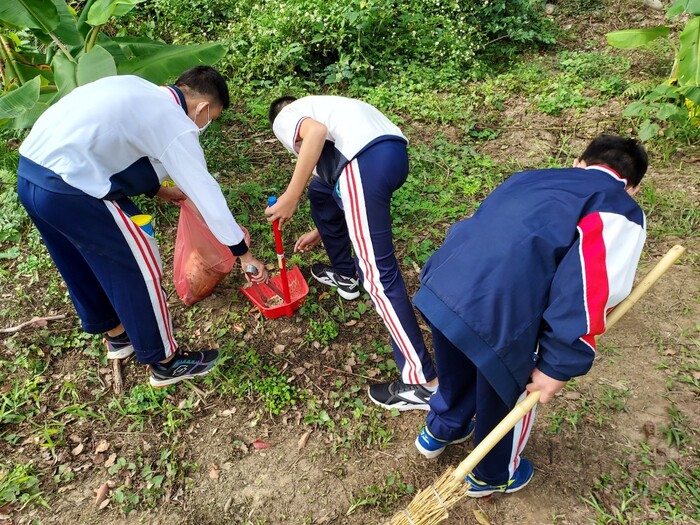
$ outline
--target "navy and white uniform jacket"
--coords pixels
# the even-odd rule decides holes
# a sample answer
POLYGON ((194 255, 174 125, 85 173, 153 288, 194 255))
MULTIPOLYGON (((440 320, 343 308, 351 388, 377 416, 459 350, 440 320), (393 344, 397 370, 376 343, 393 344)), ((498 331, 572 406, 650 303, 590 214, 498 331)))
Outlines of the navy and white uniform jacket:
POLYGON ((301 142, 299 131, 301 124, 307 117, 325 125, 328 131, 325 144, 319 160, 314 171, 323 181, 332 186, 336 183, 346 165, 361 153, 373 145, 384 140, 397 140, 407 143, 407 139, 396 125, 374 107, 359 100, 335 96, 308 96, 296 100, 283 108, 274 120, 273 133, 289 152, 298 155, 301 142))
POLYGON ((43 113, 20 148, 20 175, 39 186, 55 193, 86 194, 98 199, 113 200, 143 194, 154 196, 163 181, 169 176, 194 203, 212 232, 221 243, 230 246, 239 245, 245 236, 230 212, 218 183, 209 173, 199 139, 199 129, 188 116, 184 98, 177 88, 157 86, 136 76, 123 75, 107 77, 77 88, 43 113))
MULTIPOLYGON (((595 336, 604 332, 607 312, 630 293, 646 233, 645 214, 625 190, 626 181, 607 167, 593 166, 588 168, 552 169, 522 172, 512 176, 484 200, 474 216, 452 225, 443 244, 430 258, 421 273, 421 287, 414 299, 415 305, 448 339, 471 359, 507 404, 512 404, 523 391, 534 366, 552 378, 564 381, 585 374, 591 367, 596 351, 595 336)), ((445 373, 459 374, 456 369, 445 373)))

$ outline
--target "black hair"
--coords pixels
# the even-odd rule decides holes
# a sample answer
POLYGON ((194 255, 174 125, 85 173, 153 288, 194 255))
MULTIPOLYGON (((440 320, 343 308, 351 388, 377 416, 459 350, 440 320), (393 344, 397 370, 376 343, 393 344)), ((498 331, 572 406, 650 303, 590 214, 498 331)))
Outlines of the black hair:
POLYGON ((225 109, 229 108, 230 102, 229 91, 225 79, 217 70, 210 66, 200 65, 191 68, 185 71, 180 75, 174 85, 184 91, 189 91, 198 95, 208 97, 214 102, 220 104, 225 109))
POLYGON ((276 99, 271 103, 268 113, 268 118, 271 127, 275 119, 280 112, 284 107, 297 100, 295 96, 284 96, 276 99))
POLYGON ((634 187, 638 186, 647 170, 648 166, 648 156, 643 146, 636 139, 627 139, 617 136, 601 135, 590 143, 580 158, 589 166, 597 164, 608 166, 614 170, 623 178, 627 180, 628 185, 634 187))

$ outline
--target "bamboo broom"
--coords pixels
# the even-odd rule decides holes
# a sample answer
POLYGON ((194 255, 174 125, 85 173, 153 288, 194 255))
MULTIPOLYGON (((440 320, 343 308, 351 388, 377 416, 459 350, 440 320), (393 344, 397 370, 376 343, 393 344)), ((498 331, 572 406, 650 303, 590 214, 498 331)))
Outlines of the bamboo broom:
MULTIPOLYGON (((388 525, 437 525, 449 516, 449 509, 466 496, 470 487, 465 478, 494 446, 534 407, 540 397, 540 392, 533 392, 515 407, 479 444, 456 468, 449 467, 434 484, 418 493, 407 507, 394 515, 388 525)), ((674 263, 685 251, 684 246, 674 245, 666 254, 632 291, 625 300, 618 304, 607 317, 606 330, 612 327, 649 289, 674 263)))

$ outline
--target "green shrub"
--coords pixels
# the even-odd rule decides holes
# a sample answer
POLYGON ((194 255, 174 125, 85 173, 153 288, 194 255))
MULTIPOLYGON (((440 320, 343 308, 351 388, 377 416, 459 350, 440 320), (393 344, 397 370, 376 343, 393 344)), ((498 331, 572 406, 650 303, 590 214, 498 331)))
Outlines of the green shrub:
POLYGON ((229 52, 226 58, 236 77, 243 81, 259 82, 268 87, 300 76, 307 80, 332 84, 343 82, 375 84, 392 77, 404 75, 408 69, 442 84, 464 77, 480 53, 499 58, 511 55, 515 49, 535 43, 552 43, 554 26, 541 14, 544 2, 527 0, 492 0, 484 2, 431 0, 412 0, 404 2, 388 2, 381 0, 326 1, 322 0, 290 0, 281 2, 260 0, 216 0, 212 2, 195 1, 186 6, 177 0, 151 0, 146 15, 157 18, 159 28, 165 27, 172 38, 220 39, 226 43, 229 52), (195 35, 190 29, 196 20, 198 31, 195 35))

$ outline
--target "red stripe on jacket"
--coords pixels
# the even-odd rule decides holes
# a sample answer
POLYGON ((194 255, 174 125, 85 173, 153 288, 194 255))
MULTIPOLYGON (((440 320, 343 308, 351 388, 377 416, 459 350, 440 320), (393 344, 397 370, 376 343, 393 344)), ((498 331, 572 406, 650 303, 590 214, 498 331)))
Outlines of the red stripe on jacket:
POLYGON ((609 296, 609 284, 607 272, 606 259, 607 252, 603 236, 603 222, 599 213, 593 213, 583 218, 579 223, 581 250, 581 259, 585 290, 584 300, 588 323, 588 333, 580 338, 594 350, 596 349, 594 336, 603 333, 605 329, 605 320, 606 306, 609 296))

